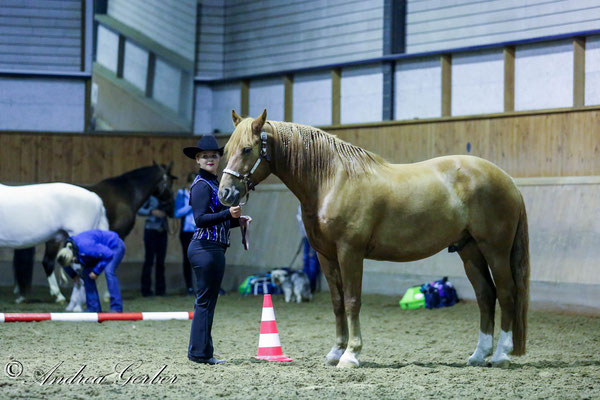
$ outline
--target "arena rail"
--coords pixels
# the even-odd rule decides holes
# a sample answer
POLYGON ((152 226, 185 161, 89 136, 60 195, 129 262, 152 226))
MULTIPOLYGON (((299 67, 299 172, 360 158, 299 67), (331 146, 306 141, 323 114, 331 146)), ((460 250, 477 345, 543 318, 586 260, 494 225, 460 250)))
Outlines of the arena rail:
POLYGON ((120 313, 93 313, 84 312, 80 313, 0 313, 0 323, 17 322, 63 321, 64 322, 93 322, 116 321, 127 321, 150 320, 155 321, 178 320, 189 320, 193 318, 193 312, 142 312, 120 313))

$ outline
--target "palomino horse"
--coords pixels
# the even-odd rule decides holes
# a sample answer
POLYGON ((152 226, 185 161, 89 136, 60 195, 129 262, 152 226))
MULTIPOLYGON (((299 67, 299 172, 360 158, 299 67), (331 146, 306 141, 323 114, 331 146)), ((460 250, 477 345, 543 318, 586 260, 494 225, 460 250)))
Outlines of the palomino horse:
MULTIPOLYGON (((123 240, 130 233, 134 226, 137 211, 148 198, 153 194, 162 199, 172 199, 172 183, 175 178, 171 173, 172 163, 168 165, 154 163, 153 165, 136 169, 115 177, 108 178, 92 186, 84 187, 88 191, 95 192, 94 196, 100 198, 105 210, 108 221, 107 227, 99 229, 109 229, 118 233, 123 240)), ((47 242, 43 265, 45 270, 54 276, 54 263, 56 255, 62 244, 62 240, 47 242)), ((85 300, 83 293, 75 294, 75 288, 68 309, 79 309, 78 305, 85 300)))
POLYGON ((336 322, 336 343, 326 357, 326 362, 339 367, 356 367, 362 344, 359 321, 363 264, 363 258, 396 261, 412 261, 430 256, 445 248, 459 253, 467 275, 474 288, 480 310, 480 333, 476 349, 467 362, 471 365, 485 365, 485 358, 492 354, 495 302, 498 297, 501 309, 501 330, 497 348, 491 359, 493 366, 505 366, 510 363, 509 354, 521 355, 525 353, 528 302, 529 262, 527 218, 523 198, 510 176, 490 162, 471 156, 447 156, 412 164, 390 164, 379 156, 340 140, 334 136, 315 128, 286 122, 266 121, 266 109, 258 119, 243 119, 233 111, 235 130, 225 148, 229 158, 219 189, 219 199, 225 205, 237 205, 249 190, 272 173, 279 177, 301 202, 303 220, 310 243, 315 249, 329 285, 336 322))
MULTIPOLYGON (((102 201, 98 195, 80 187, 64 183, 49 183, 19 186, 8 186, 0 184, 0 247, 17 249, 30 247, 40 243, 59 243, 67 237, 90 229, 108 229, 108 222, 102 201)), ((55 296, 57 303, 65 300, 61 293, 57 283, 53 268, 49 274, 45 264, 51 295, 55 296)))

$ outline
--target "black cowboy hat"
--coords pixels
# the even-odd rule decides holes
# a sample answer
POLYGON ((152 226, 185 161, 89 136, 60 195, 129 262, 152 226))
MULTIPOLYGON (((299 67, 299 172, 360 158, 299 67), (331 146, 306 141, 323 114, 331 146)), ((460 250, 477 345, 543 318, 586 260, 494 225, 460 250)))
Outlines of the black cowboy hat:
POLYGON ((208 134, 203 136, 198 141, 196 147, 187 147, 183 149, 184 154, 188 157, 192 159, 196 159, 196 153, 203 151, 218 151, 221 156, 223 155, 223 151, 224 147, 219 147, 216 139, 212 134, 208 134))

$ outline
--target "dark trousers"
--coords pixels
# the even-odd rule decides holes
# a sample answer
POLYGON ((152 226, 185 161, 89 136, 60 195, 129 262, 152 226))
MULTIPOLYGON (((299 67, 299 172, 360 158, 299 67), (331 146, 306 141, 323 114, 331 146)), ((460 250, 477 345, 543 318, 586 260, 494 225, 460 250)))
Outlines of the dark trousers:
POLYGON ((188 255, 188 248, 194 234, 193 232, 180 231, 179 239, 182 247, 183 259, 183 274, 186 286, 188 290, 193 288, 192 277, 192 271, 191 266, 188 255))
POLYGON ((152 268, 156 258, 155 283, 155 295, 164 295, 166 291, 165 274, 165 261, 168 235, 167 231, 161 231, 146 229, 144 232, 145 258, 142 270, 141 283, 141 289, 142 295, 147 296, 152 295, 152 268))
POLYGON ((189 359, 213 357, 214 350, 211 333, 215 308, 225 268, 225 247, 215 242, 203 240, 192 240, 188 250, 188 255, 196 277, 197 286, 193 320, 192 321, 188 354, 189 359))

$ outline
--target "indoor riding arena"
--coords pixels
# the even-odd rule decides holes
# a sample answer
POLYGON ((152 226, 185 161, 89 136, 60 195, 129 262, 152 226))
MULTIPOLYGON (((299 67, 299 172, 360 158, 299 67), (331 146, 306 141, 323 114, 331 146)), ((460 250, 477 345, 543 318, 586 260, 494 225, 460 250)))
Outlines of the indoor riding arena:
POLYGON ((0 399, 140 398, 311 399, 471 399, 600 399, 600 0, 0 0, 0 399))

